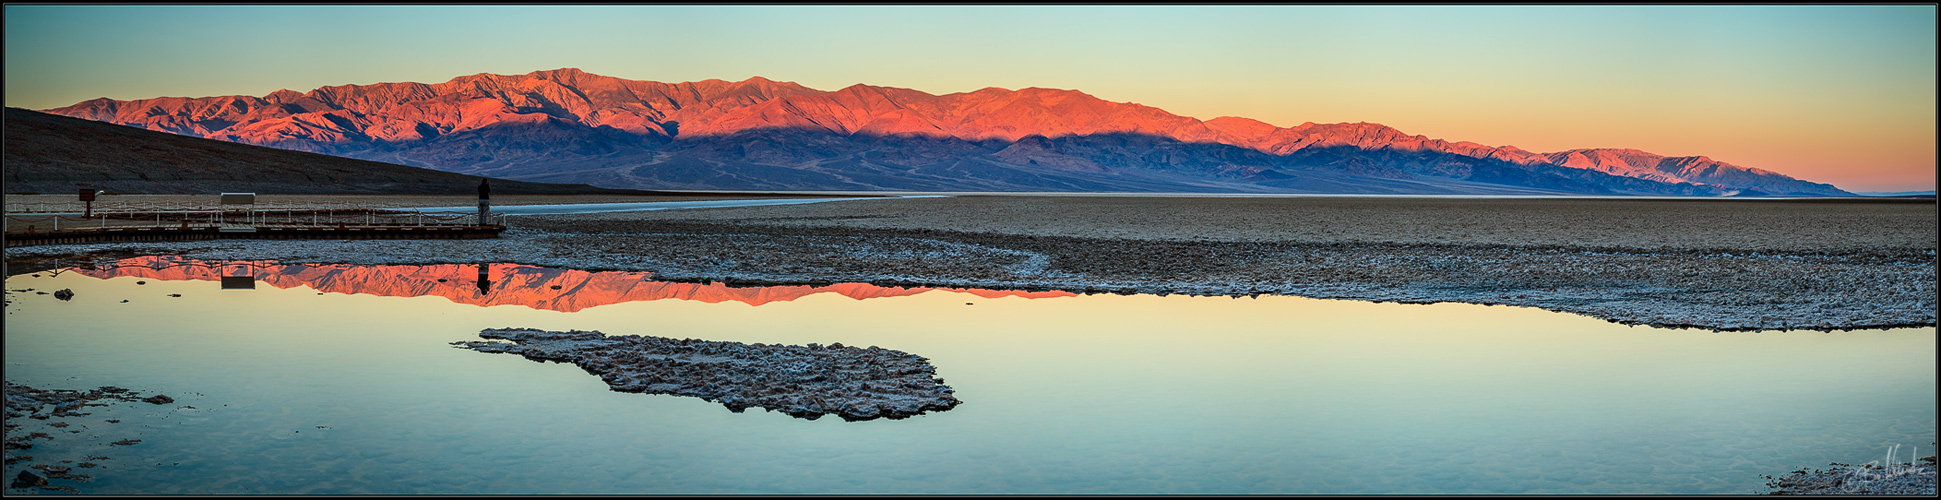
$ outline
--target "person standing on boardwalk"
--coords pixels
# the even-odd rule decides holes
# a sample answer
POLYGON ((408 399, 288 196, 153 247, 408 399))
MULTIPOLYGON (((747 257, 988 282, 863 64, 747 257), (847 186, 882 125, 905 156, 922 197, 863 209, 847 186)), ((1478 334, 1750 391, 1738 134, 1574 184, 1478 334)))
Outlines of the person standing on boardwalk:
POLYGON ((478 221, 477 225, 482 226, 488 225, 489 203, 490 189, 489 178, 484 178, 478 186, 479 204, 478 221))

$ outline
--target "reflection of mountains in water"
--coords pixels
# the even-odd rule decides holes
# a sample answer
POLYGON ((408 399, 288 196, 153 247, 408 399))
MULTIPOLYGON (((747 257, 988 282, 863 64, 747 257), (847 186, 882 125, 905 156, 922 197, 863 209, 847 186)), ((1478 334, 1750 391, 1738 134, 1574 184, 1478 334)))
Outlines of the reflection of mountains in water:
POLYGON ((730 287, 719 283, 705 284, 652 281, 650 272, 592 272, 511 264, 470 265, 466 264, 366 266, 356 265, 262 264, 247 265, 240 262, 213 262, 162 256, 147 256, 119 260, 111 267, 74 271, 95 278, 132 277, 174 281, 188 280, 219 281, 222 276, 253 275, 256 282, 279 288, 307 286, 322 292, 406 297, 441 296, 458 303, 482 306, 519 305, 537 309, 572 312, 591 307, 624 302, 675 299, 715 303, 734 301, 754 305, 790 301, 813 294, 834 293, 856 299, 915 295, 936 289, 988 298, 1012 296, 1034 298, 1075 296, 1073 292, 885 287, 862 283, 846 283, 823 286, 776 286, 730 287), (482 293, 479 284, 481 266, 488 270, 487 291, 482 293))

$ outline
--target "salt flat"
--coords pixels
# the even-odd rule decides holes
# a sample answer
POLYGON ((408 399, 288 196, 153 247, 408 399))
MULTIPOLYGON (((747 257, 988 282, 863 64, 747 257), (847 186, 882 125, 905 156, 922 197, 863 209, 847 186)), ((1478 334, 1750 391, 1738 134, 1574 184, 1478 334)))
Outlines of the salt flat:
POLYGON ((180 253, 200 259, 257 259, 314 263, 391 264, 506 262, 596 270, 646 271, 666 280, 716 280, 736 284, 814 284, 856 282, 896 285, 1066 290, 1084 292, 1227 295, 1269 294, 1411 303, 1452 302, 1529 306, 1633 324, 1722 330, 1887 328, 1936 325, 1936 214, 1933 200, 1814 199, 1802 200, 1333 197, 961 196, 851 201, 803 205, 512 217, 502 239, 473 241, 225 241, 105 244, 7 249, 8 259, 99 253, 180 253))

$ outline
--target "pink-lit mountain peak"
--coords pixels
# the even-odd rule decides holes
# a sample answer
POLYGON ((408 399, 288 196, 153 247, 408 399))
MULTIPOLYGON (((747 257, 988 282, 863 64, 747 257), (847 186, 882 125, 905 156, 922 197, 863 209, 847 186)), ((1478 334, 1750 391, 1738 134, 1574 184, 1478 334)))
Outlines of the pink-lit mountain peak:
POLYGON ((1680 182, 1704 182, 1719 178, 1781 175, 1767 170, 1740 166, 1714 160, 1706 156, 1669 157, 1635 149, 1625 148, 1591 148, 1578 149, 1546 154, 1546 159, 1553 163, 1574 168, 1582 168, 1620 175, 1656 180, 1680 182))

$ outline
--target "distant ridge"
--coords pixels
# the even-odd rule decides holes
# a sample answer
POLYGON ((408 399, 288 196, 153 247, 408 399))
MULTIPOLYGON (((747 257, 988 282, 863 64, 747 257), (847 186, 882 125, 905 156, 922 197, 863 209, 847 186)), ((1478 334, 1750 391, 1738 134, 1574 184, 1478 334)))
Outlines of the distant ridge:
POLYGON ((1873 197, 1936 197, 1937 193, 1934 189, 1924 191, 1885 192, 1860 192, 1859 195, 1873 197))
POLYGON ((171 97, 126 101, 98 98, 47 112, 192 136, 518 179, 580 182, 613 187, 711 189, 1166 191, 1397 193, 1531 193, 1852 196, 1832 186, 1697 157, 1666 157, 1632 149, 1589 149, 1542 153, 1413 135, 1376 123, 1303 124, 1285 128, 1246 118, 1221 117, 1203 121, 1135 103, 1112 103, 1075 90, 991 88, 943 95, 860 84, 829 92, 762 78, 669 83, 612 78, 568 68, 517 75, 475 74, 435 84, 405 82, 324 87, 303 93, 283 89, 265 96, 171 97))
POLYGON ((1827 195, 1848 194, 1829 185, 1808 183, 1778 173, 1760 169, 1743 167, 1713 160, 1705 156, 1687 157, 1667 157, 1633 149, 1578 149, 1543 155, 1552 163, 1569 167, 1595 170, 1623 176, 1671 182, 1687 182, 1730 186, 1777 194, 1804 194, 1827 195))

